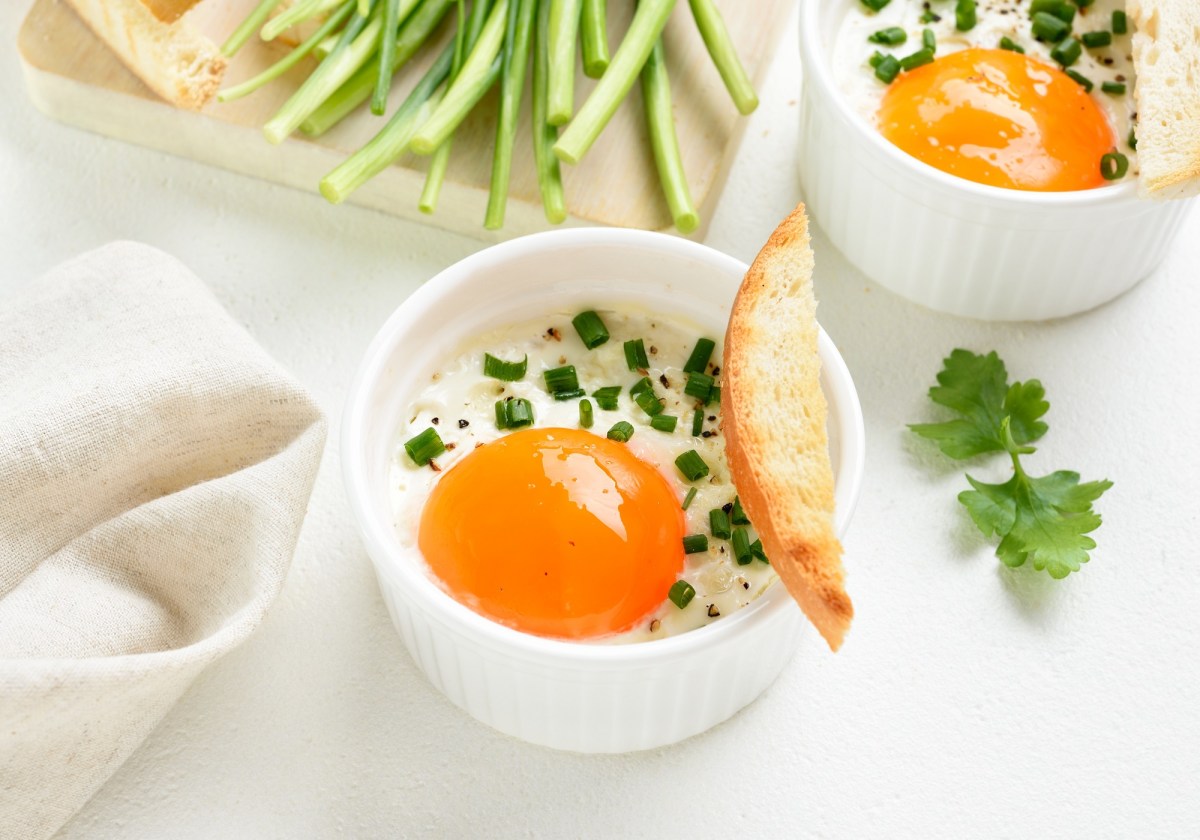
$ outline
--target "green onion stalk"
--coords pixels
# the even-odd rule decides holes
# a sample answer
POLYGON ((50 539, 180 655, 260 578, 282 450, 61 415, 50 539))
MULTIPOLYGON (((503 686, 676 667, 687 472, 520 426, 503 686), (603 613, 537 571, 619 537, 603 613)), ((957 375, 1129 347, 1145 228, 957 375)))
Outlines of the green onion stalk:
POLYGON ((260 38, 265 41, 272 41, 287 29, 325 13, 339 6, 343 0, 302 0, 293 6, 286 9, 276 16, 265 22, 260 30, 260 38))
POLYGON ((580 25, 584 73, 591 78, 601 78, 610 63, 610 56, 607 35, 606 0, 583 0, 582 13, 580 25))
POLYGON ((485 218, 485 228, 492 230, 503 228, 511 170, 511 164, 521 100, 529 58, 530 42, 537 5, 536 0, 512 0, 509 5, 508 18, 505 36, 501 74, 501 94, 488 203, 485 218))
POLYGON ((227 57, 233 57, 261 27, 275 9, 281 4, 282 0, 260 0, 259 3, 231 34, 222 46, 220 51, 227 57))
POLYGON ((758 99, 753 86, 742 63, 714 0, 689 0, 694 20, 709 53, 735 105, 741 114, 748 115, 757 108, 758 99))
POLYGON ((547 50, 549 54, 548 121, 557 126, 565 124, 571 119, 574 112, 574 76, 577 46, 582 9, 582 0, 556 0, 550 6, 547 50))
POLYGON ((684 235, 693 231, 699 226, 699 216, 693 202, 682 161, 672 113, 670 86, 661 37, 655 44, 650 56, 642 70, 641 77, 645 114, 655 161, 666 199, 676 228, 684 235))
POLYGON ((566 219, 565 197, 559 161, 553 151, 560 131, 548 121, 548 23, 550 7, 555 0, 539 0, 535 37, 532 88, 532 130, 534 145, 534 157, 540 194, 546 219, 553 224, 560 223, 566 219))

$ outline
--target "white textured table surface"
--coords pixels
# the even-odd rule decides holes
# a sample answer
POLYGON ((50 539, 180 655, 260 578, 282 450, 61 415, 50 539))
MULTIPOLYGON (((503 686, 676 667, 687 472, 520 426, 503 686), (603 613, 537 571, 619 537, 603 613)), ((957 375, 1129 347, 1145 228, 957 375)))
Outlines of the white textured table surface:
MULTIPOLYGON (((63 259, 116 238, 132 238, 163 248, 188 264, 263 345, 312 389, 331 417, 330 441, 293 568, 282 595, 260 630, 245 646, 205 673, 140 750, 63 832, 66 837, 808 837, 1195 837, 1200 821, 1200 566, 1193 549, 1200 524, 1200 445, 1196 366, 1200 358, 1200 213, 1193 213, 1171 258, 1156 275, 1116 302, 1088 315, 1050 324, 993 326, 932 314, 872 286, 816 235, 821 320, 846 357, 863 399, 869 447, 865 490, 845 548, 856 621, 844 650, 834 657, 811 634, 775 686, 734 720, 680 745, 643 754, 597 757, 557 753, 511 740, 476 723, 429 687, 392 629, 340 488, 337 420, 349 377, 377 326, 423 280, 479 247, 478 243, 78 132, 43 119, 28 103, 12 49, 0 61, 0 300, 63 259), (1041 472, 1064 467, 1116 482, 1098 506, 1105 518, 1092 563, 1066 581, 1003 571, 954 499, 965 481, 912 441, 903 424, 929 416, 924 393, 946 352, 956 346, 998 350, 1015 378, 1040 377, 1049 392, 1051 429, 1032 465, 1041 472)), ((707 242, 746 260, 800 196, 793 165, 798 60, 789 34, 750 126, 742 155, 707 242)), ((0 3, 0 31, 12 40, 27 3, 0 3)), ((974 472, 999 477, 997 464, 974 472)))

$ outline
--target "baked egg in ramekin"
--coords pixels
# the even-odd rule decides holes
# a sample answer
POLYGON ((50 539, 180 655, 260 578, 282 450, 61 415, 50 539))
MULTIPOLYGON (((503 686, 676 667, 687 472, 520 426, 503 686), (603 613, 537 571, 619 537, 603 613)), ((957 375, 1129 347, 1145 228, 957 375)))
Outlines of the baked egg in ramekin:
MULTIPOLYGON (((369 348, 349 395, 343 423, 342 455, 347 492, 395 625, 420 669, 449 699, 485 724, 533 743, 585 752, 618 752, 667 745, 705 730, 733 714, 762 693, 790 658, 804 625, 799 609, 764 561, 735 547, 737 529, 751 547, 753 528, 739 520, 719 443, 720 350, 731 305, 747 266, 703 246, 657 233, 587 229, 544 233, 491 247, 447 269, 421 288, 392 315, 369 348), (549 451, 563 472, 549 477, 567 491, 599 463, 621 497, 645 522, 623 517, 631 540, 662 541, 663 568, 647 568, 625 594, 610 592, 628 561, 616 549, 602 578, 569 579, 570 570, 539 562, 538 543, 549 535, 566 540, 573 517, 524 467, 549 451), (521 593, 511 598, 454 567, 455 554, 465 546, 497 561, 521 593), (544 506, 544 529, 513 513, 517 502, 544 506), (567 617, 540 609, 550 597, 577 607, 567 617), (624 386, 615 403, 596 394, 611 384, 624 386), (596 344, 597 327, 609 336, 596 344)), ((862 418, 852 381, 835 347, 822 332, 819 347, 835 493, 835 527, 843 532, 858 494, 863 466, 862 418)), ((604 551, 604 535, 581 530, 578 550, 604 551)))
POLYGON ((800 34, 803 77, 799 166, 806 202, 822 229, 851 262, 879 284, 922 305, 957 315, 996 320, 1046 319, 1084 311, 1120 295, 1152 271, 1164 256, 1191 202, 1142 200, 1137 197, 1136 114, 1131 40, 1133 24, 1117 0, 1099 0, 1078 6, 1068 0, 802 0, 800 34))

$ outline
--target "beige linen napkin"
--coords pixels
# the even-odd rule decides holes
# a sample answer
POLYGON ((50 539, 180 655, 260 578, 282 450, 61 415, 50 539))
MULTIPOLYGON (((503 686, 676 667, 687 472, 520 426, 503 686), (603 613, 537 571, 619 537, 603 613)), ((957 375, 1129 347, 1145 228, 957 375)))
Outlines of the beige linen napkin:
POLYGON ((118 243, 84 255, 50 272, 13 300, 0 301, 0 836, 34 839, 51 835, 82 806, 149 733, 202 669, 246 638, 277 594, 292 556, 323 448, 326 427, 317 405, 228 316, 202 283, 176 260, 144 245, 118 243))

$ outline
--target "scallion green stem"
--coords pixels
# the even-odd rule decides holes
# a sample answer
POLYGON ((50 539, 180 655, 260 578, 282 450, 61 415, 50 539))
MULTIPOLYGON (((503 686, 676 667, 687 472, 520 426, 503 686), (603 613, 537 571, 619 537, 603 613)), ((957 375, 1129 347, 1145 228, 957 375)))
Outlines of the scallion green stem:
POLYGON ((693 17, 711 58, 739 112, 746 116, 757 108, 758 98, 714 0, 689 0, 693 17))
POLYGON ((511 0, 505 36, 502 66, 501 93, 488 203, 485 218, 485 227, 493 231, 503 227, 511 173, 512 156, 529 58, 530 41, 536 10, 536 0, 511 0))
POLYGON ((370 141, 322 179, 320 189, 323 196, 332 203, 340 203, 361 185, 387 167, 403 153, 420 125, 437 104, 436 91, 448 74, 453 56, 453 46, 448 46, 379 133, 370 141))
MULTIPOLYGON (((378 64, 367 63, 329 97, 301 124, 300 128, 307 136, 318 136, 339 122, 370 97, 375 87, 380 68, 378 64)), ((414 56, 441 22, 455 0, 424 0, 414 13, 407 18, 397 37, 392 72, 396 72, 414 56)))
POLYGON ((250 13, 238 26, 221 47, 221 53, 227 57, 233 57, 262 26, 276 8, 281 4, 281 0, 260 0, 259 4, 250 13))
POLYGON ((554 0, 539 0, 538 17, 535 34, 532 88, 532 128, 535 164, 545 217, 552 224, 560 223, 566 219, 565 197, 559 162, 552 149, 558 138, 558 129, 547 122, 548 102, 548 56, 547 51, 549 10, 554 0))
POLYGON ((383 0, 384 6, 383 18, 384 22, 379 52, 378 64, 379 70, 371 102, 370 109, 375 115, 382 115, 386 112, 387 100, 392 78, 391 67, 394 62, 395 44, 395 37, 401 21, 401 0, 383 0))
POLYGON ((500 69, 499 54, 503 40, 509 0, 498 0, 492 9, 476 43, 463 64, 461 71, 453 81, 439 106, 413 139, 411 148, 419 154, 432 154, 448 138, 499 76, 500 69))
POLYGON ((580 25, 584 73, 591 78, 600 78, 608 67, 610 60, 607 32, 606 9, 606 0, 583 0, 582 15, 580 25))
POLYGON ((641 72, 643 97, 646 119, 655 161, 666 200, 676 228, 686 235, 698 227, 700 219, 692 199, 675 129, 669 82, 661 37, 656 43, 641 72))
POLYGON ((369 12, 371 3, 371 0, 358 0, 357 6, 358 14, 365 17, 369 12))
POLYGON ((549 15, 548 45, 549 70, 548 107, 547 120, 552 125, 558 126, 568 123, 574 112, 574 75, 582 5, 582 0, 555 0, 551 4, 549 15))
POLYGON ((220 102, 232 101, 246 96, 284 74, 307 55, 331 32, 343 23, 355 7, 355 0, 343 0, 343 6, 329 17, 316 32, 279 61, 256 76, 237 85, 219 92, 217 97, 220 102))
POLYGON ((675 4, 675 0, 640 0, 630 25, 607 70, 555 145, 554 150, 559 159, 572 164, 577 163, 592 146, 634 83, 654 48, 675 4))
POLYGON ((347 24, 338 45, 264 126, 263 133, 271 143, 278 144, 288 136, 356 71, 368 60, 378 46, 383 27, 382 16, 374 14, 364 19, 357 11, 347 24))
POLYGON ((326 12, 338 6, 343 0, 303 0, 265 22, 259 32, 261 39, 265 41, 272 41, 286 30, 294 26, 326 12))

